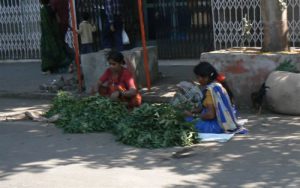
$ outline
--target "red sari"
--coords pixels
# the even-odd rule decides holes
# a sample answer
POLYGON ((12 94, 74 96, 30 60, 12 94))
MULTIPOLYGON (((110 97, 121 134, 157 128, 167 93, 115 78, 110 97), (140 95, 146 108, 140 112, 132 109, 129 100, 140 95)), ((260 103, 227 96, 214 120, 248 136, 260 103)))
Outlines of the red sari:
MULTIPOLYGON (((105 87, 99 88, 99 94, 103 96, 110 96, 113 92, 118 91, 122 92, 126 91, 130 89, 137 89, 134 79, 132 75, 129 70, 123 67, 122 68, 117 78, 113 77, 112 71, 108 68, 105 72, 99 79, 102 83, 107 83, 107 87, 105 87)), ((128 103, 128 107, 131 108, 141 106, 142 98, 138 91, 136 95, 132 97, 128 97, 120 96, 120 100, 128 103)))
POLYGON ((51 3, 52 8, 58 16, 60 20, 59 19, 59 24, 61 33, 63 40, 65 40, 65 36, 67 32, 69 24, 69 1, 67 0, 50 0, 50 5, 51 3))

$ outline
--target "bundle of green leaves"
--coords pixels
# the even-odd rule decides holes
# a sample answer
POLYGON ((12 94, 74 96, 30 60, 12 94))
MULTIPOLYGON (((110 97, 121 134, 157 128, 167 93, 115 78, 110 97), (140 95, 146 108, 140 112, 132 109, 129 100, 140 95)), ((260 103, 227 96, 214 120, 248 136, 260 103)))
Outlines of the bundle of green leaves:
POLYGON ((51 117, 52 115, 59 114, 60 116, 59 120, 55 123, 58 127, 63 128, 64 131, 68 133, 83 133, 92 132, 111 131, 116 123, 120 121, 128 115, 128 111, 125 106, 117 102, 113 102, 106 98, 98 96, 93 96, 79 99, 75 99, 74 97, 69 94, 65 92, 60 92, 54 100, 51 108, 46 114, 47 117, 51 117))
POLYGON ((286 60, 278 66, 275 70, 278 71, 283 71, 295 73, 299 73, 299 71, 295 65, 295 64, 292 63, 291 60, 286 60))
POLYGON ((151 148, 155 148, 175 146, 183 146, 190 145, 198 141, 196 132, 192 123, 189 123, 184 120, 184 117, 181 112, 177 111, 172 105, 168 104, 143 104, 141 107, 134 109, 128 117, 122 121, 117 125, 117 134, 118 140, 125 144, 131 145, 139 147, 151 148))
POLYGON ((107 98, 96 96, 81 98, 76 98, 66 92, 59 92, 57 96, 53 101, 52 107, 46 114, 47 118, 59 113, 59 119, 56 123, 57 126, 61 128, 67 133, 85 133, 92 132, 109 131, 115 134, 122 143, 140 147, 151 148, 155 148, 175 146, 183 146, 190 145, 197 142, 197 134, 192 123, 185 122, 184 117, 181 112, 171 105, 169 104, 144 104, 140 107, 136 108, 132 111, 128 111, 124 104, 113 102, 107 98))

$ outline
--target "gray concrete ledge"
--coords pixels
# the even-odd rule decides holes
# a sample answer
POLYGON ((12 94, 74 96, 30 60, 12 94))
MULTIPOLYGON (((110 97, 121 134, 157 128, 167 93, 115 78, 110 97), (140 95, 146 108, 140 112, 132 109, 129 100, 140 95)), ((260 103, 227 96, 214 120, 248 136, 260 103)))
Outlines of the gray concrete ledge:
POLYGON ((49 100, 53 99, 56 95, 56 93, 47 93, 37 92, 33 93, 25 92, 16 92, 0 91, 0 97, 7 98, 18 98, 23 99, 21 98, 28 99, 45 99, 49 100))
MULTIPOLYGON (((52 100, 56 95, 56 93, 37 93, 39 92, 34 93, 30 93, 22 92, 23 93, 16 92, 12 92, 0 91, 0 97, 3 98, 7 98, 26 99, 41 99, 52 100)), ((170 101, 172 97, 172 95, 168 96, 159 96, 154 94, 150 94, 146 92, 145 91, 142 95, 143 102, 148 103, 166 103, 170 101)), ((83 95, 83 96, 87 94, 82 93, 83 95)))
POLYGON ((14 63, 41 63, 41 59, 22 59, 18 60, 0 60, 0 63, 11 63, 9 64, 14 63))

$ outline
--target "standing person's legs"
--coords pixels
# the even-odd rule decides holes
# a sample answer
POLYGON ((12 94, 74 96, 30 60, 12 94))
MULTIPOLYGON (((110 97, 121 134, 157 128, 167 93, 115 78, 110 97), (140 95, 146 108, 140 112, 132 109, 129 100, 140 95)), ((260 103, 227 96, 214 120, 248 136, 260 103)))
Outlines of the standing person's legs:
POLYGON ((94 52, 93 46, 94 45, 90 43, 89 45, 88 43, 87 49, 87 53, 91 53, 94 52))
POLYGON ((81 54, 85 54, 93 52, 93 48, 92 44, 88 43, 90 44, 82 44, 81 47, 81 54))
POLYGON ((106 48, 112 48, 112 42, 113 44, 112 37, 112 33, 110 29, 110 23, 107 21, 105 21, 103 32, 103 47, 106 48))
POLYGON ((114 41, 115 48, 119 51, 122 51, 123 49, 122 31, 123 29, 123 23, 121 19, 122 18, 117 18, 119 19, 114 19, 116 20, 114 25, 115 29, 115 32, 113 33, 114 41))
POLYGON ((81 54, 85 54, 88 53, 87 46, 87 44, 81 44, 81 54))

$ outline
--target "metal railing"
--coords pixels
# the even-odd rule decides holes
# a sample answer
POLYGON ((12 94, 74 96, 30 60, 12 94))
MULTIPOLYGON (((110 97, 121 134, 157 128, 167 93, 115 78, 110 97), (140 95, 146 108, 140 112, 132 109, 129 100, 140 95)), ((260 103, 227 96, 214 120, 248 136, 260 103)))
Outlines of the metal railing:
POLYGON ((152 12, 152 19, 150 18, 148 13, 148 27, 151 32, 151 27, 154 28, 156 37, 159 56, 161 58, 199 58, 202 52, 213 50, 213 25, 211 11, 211 0, 161 0, 157 1, 152 1, 152 8, 147 11, 152 12))
POLYGON ((1 0, 0 5, 0 59, 18 59, 39 58, 40 54, 39 46, 40 34, 40 27, 39 23, 40 17, 39 11, 40 7, 39 4, 39 0, 1 0))
MULTIPOLYGON (((93 39, 94 37, 94 50, 98 50, 102 48, 102 40, 103 42, 102 34, 104 25, 105 15, 104 9, 103 0, 76 0, 76 12, 78 24, 82 21, 82 14, 87 11, 90 15, 90 22, 91 22, 97 26, 97 30, 94 34, 93 39)), ((124 27, 129 36, 130 40, 130 44, 124 47, 127 48, 131 48, 136 46, 136 41, 140 38, 139 29, 138 15, 137 8, 137 1, 127 0, 123 0, 123 11, 124 27)))
MULTIPOLYGON (((40 21, 40 5, 39 0, 2 0, 0 3, 0 60, 9 60, 32 59, 40 59, 41 52, 40 51, 40 40, 41 36, 40 21)), ((66 42, 70 45, 68 46, 73 46, 72 32, 69 30, 66 36, 66 42)))
MULTIPOLYGON (((198 58, 201 52, 237 46, 261 46, 263 39, 263 27, 260 14, 260 0, 156 0, 147 0, 145 6, 146 31, 149 39, 155 41, 158 48, 158 53, 160 58, 198 58), (243 38, 242 33, 243 23, 242 18, 246 16, 251 25, 250 34, 248 38, 243 38)), ((0 0, 0 60, 29 59, 40 59, 40 7, 39 0, 0 0)), ((76 9, 78 24, 80 23, 82 13, 86 11, 91 14, 91 18, 97 26, 98 30, 94 35, 94 49, 98 50, 102 48, 102 33, 104 13, 103 10, 103 0, 76 0, 76 9)), ((139 45, 140 37, 139 25, 137 7, 137 1, 129 0, 124 0, 124 11, 125 28, 130 37, 131 43, 127 48, 131 48, 139 45)), ((300 43, 300 0, 287 0, 288 8, 288 17, 289 35, 290 46, 297 47, 300 43)), ((72 47, 72 35, 69 31, 66 40, 72 47)))
MULTIPOLYGON (((222 49, 232 47, 242 46, 257 47, 261 47, 263 40, 263 24, 261 16, 261 11, 260 0, 212 0, 212 4, 214 43, 214 49, 222 49), (243 18, 247 19, 251 25, 250 34, 245 38, 243 35, 243 18)), ((288 22, 289 32, 288 36, 289 38, 290 46, 295 47, 299 46, 300 38, 300 0, 287 0, 288 10, 288 22)))

